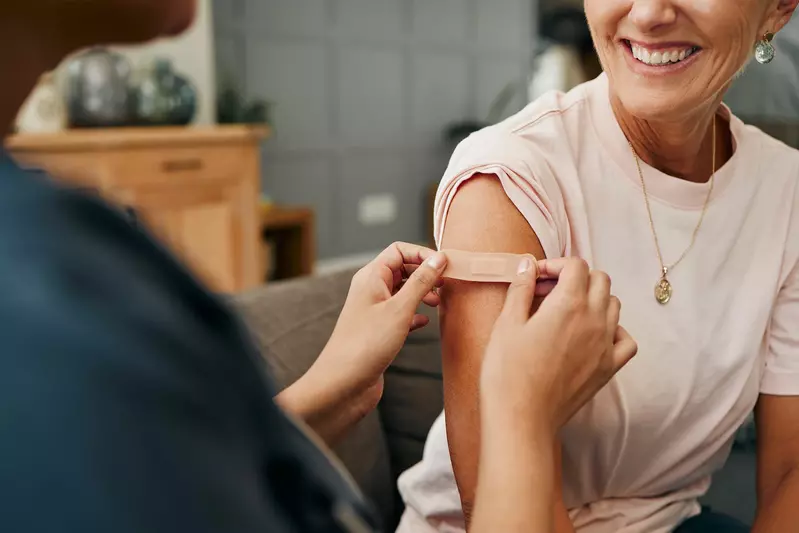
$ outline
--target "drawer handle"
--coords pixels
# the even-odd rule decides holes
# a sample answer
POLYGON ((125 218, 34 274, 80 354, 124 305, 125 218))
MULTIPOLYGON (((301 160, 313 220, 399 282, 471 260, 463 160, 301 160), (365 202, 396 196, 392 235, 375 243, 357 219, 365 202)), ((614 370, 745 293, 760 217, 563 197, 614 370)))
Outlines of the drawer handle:
POLYGON ((203 160, 195 157, 194 159, 172 160, 163 162, 162 167, 165 172, 176 172, 195 171, 203 168, 203 160))

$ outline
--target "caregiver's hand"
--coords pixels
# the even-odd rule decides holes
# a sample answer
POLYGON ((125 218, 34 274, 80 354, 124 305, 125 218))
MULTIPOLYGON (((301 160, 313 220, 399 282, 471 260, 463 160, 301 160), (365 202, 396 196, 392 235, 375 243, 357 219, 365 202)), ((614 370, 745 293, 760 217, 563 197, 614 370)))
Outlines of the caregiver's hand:
POLYGON ((444 254, 419 246, 403 243, 394 243, 353 277, 349 293, 331 338, 313 367, 292 387, 280 395, 278 399, 284 408, 297 414, 328 442, 335 440, 376 406, 382 396, 383 388, 383 374, 399 352, 411 331, 426 326, 429 318, 416 312, 422 302, 435 307, 441 302, 435 290, 447 262, 444 254))
POLYGON ((446 263, 446 256, 423 247, 402 243, 395 243, 382 252, 376 259, 355 274, 343 309, 331 338, 320 359, 320 363, 329 363, 329 371, 334 373, 334 367, 338 368, 337 376, 345 389, 355 392, 364 391, 382 383, 383 374, 399 352, 411 331, 426 326, 429 318, 416 312, 422 301, 431 306, 436 306, 441 302, 435 291, 446 263))
POLYGON ((495 324, 483 361, 480 393, 481 439, 477 490, 470 531, 476 533, 493 532, 554 531, 556 482, 555 435, 562 425, 606 384, 611 377, 635 355, 638 346, 619 324, 620 302, 610 294, 610 280, 605 273, 590 270, 584 261, 574 258, 538 262, 541 281, 557 279, 557 283, 532 316, 531 312, 537 285, 536 270, 531 261, 527 263, 509 289, 505 305, 495 324))
POLYGON ((574 258, 539 261, 539 279, 543 281, 557 279, 557 283, 531 318, 530 311, 537 285, 536 270, 532 264, 523 270, 509 289, 505 306, 495 325, 483 365, 481 386, 486 400, 493 398, 515 402, 537 412, 531 414, 545 416, 555 432, 565 423, 613 377, 637 353, 637 345, 623 327, 619 326, 620 301, 610 293, 611 282, 606 273, 590 269, 583 260, 574 258))

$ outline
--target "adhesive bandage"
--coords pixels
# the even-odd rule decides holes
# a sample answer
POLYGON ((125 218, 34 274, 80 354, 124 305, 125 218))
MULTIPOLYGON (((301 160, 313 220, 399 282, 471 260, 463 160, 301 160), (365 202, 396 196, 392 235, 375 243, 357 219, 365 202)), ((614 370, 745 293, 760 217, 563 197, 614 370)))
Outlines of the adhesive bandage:
POLYGON ((524 258, 529 258, 538 276, 538 267, 536 258, 531 254, 484 253, 470 252, 456 250, 442 250, 447 258, 447 266, 443 274, 444 278, 475 282, 492 283, 511 283, 518 275, 519 265, 524 258))

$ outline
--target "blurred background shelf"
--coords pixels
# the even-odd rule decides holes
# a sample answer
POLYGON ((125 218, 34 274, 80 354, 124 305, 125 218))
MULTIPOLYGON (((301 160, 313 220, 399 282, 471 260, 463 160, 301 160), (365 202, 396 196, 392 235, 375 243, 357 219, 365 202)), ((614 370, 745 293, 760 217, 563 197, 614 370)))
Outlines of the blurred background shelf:
POLYGON ((315 227, 315 215, 313 209, 301 206, 295 207, 266 203, 262 203, 260 210, 261 236, 263 249, 263 255, 266 259, 265 269, 267 282, 313 275, 316 260, 315 227))
POLYGON ((254 287, 262 283, 259 256, 260 141, 269 134, 267 129, 242 126, 218 126, 193 128, 171 127, 68 130, 53 134, 21 134, 7 138, 5 144, 11 155, 24 167, 42 169, 58 179, 78 188, 94 190, 107 200, 120 206, 147 226, 212 289, 219 292, 232 293, 254 287))

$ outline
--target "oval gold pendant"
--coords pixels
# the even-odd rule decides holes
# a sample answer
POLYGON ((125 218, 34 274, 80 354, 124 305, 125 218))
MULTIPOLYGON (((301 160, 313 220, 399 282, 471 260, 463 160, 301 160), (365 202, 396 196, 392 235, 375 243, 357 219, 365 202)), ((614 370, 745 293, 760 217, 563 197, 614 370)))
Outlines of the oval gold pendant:
POLYGON ((656 299, 659 304, 664 305, 668 303, 671 299, 673 292, 672 286, 671 285, 667 278, 663 277, 658 282, 655 287, 654 294, 656 299))

